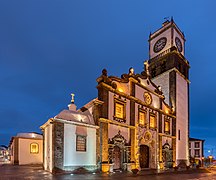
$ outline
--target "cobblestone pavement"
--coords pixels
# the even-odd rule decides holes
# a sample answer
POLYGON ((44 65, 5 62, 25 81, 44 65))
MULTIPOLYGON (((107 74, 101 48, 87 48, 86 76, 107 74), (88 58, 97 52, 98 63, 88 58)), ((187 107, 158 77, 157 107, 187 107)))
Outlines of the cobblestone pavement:
POLYGON ((165 172, 161 172, 159 173, 155 171, 149 170, 143 171, 138 174, 139 175, 134 175, 131 173, 122 172, 110 173, 88 174, 60 174, 52 175, 52 174, 48 172, 43 170, 41 166, 22 166, 4 165, 0 165, 0 180, 20 180, 24 179, 35 180, 74 180, 93 179, 97 180, 98 179, 108 179, 137 180, 216 180, 216 168, 212 168, 207 170, 205 169, 195 170, 183 171, 173 172, 175 171, 165 172))

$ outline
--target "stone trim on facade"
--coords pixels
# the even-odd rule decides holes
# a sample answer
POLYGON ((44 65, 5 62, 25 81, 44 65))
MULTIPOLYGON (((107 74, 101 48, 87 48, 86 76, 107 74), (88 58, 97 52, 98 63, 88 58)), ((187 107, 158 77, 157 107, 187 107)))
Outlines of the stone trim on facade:
POLYGON ((64 167, 63 168, 64 160, 64 123, 57 122, 53 122, 53 141, 51 142, 54 142, 53 148, 54 170, 54 171, 59 169, 63 169, 64 167))

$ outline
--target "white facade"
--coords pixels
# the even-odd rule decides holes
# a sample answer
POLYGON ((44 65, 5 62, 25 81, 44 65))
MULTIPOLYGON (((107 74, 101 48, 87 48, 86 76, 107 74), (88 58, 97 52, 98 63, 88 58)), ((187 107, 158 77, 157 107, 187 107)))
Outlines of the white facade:
POLYGON ((53 155, 53 152, 52 147, 53 143, 52 141, 53 137, 51 136, 53 136, 52 131, 53 127, 52 126, 54 125, 50 124, 44 129, 44 163, 43 161, 44 165, 44 169, 50 171, 52 171, 53 167, 53 157, 52 159, 53 155))
POLYGON ((188 137, 189 133, 188 132, 188 114, 189 110, 188 109, 188 82, 181 76, 177 73, 176 74, 176 83, 177 81, 176 90, 176 116, 177 122, 176 126, 177 134, 177 145, 176 143, 177 149, 177 160, 189 159, 188 148, 188 137))
POLYGON ((57 115, 53 118, 49 119, 41 128, 44 133, 44 169, 53 172, 57 169, 56 168, 67 171, 71 171, 76 169, 80 167, 84 167, 87 169, 94 169, 97 167, 96 158, 96 131, 98 127, 94 125, 93 117, 88 114, 89 112, 84 113, 79 111, 79 112, 71 108, 76 106, 72 103, 68 108, 72 110, 64 110, 57 115), (81 151, 77 149, 78 145, 77 137, 79 136, 85 137, 85 150, 81 151), (61 126, 61 130, 57 128, 61 126))
POLYGON ((64 140, 65 138, 64 145, 64 166, 66 170, 68 168, 66 167, 75 166, 96 166, 96 129, 94 128, 86 128, 87 132, 86 131, 87 136, 86 143, 86 151, 84 152, 80 152, 76 150, 76 131, 77 125, 65 124, 64 129, 64 140))
POLYGON ((188 62, 184 57, 185 50, 184 49, 184 44, 185 40, 184 35, 179 29, 173 20, 164 22, 162 28, 150 35, 149 43, 150 49, 150 65, 152 68, 152 81, 157 85, 161 86, 161 88, 165 97, 165 102, 171 106, 176 115, 176 155, 177 165, 180 161, 184 161, 188 166, 189 160, 188 146, 189 126, 189 103, 188 101, 189 97, 189 93, 188 91, 189 87, 188 72, 189 66, 188 62), (155 44, 157 44, 158 40, 166 37, 167 41, 163 48, 161 48, 159 52, 155 52, 154 49, 155 44), (177 38, 182 46, 182 51, 178 50, 180 49, 175 40, 177 38))

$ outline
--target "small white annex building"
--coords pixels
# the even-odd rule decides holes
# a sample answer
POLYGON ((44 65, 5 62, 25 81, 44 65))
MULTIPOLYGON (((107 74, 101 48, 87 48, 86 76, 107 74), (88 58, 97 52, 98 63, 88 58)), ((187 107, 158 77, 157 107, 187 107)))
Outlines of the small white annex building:
POLYGON ((49 119, 45 124, 41 126, 44 136, 44 169, 53 172, 60 170, 71 171, 79 168, 80 167, 84 167, 89 170, 93 170, 97 169, 96 156, 96 131, 99 127, 95 125, 94 119, 89 111, 85 112, 77 111, 74 102, 73 97, 71 103, 72 104, 68 105, 69 110, 64 110, 54 117, 49 119))
POLYGON ((10 153, 10 159, 12 164, 22 165, 31 164, 42 164, 43 162, 43 137, 41 134, 35 133, 18 133, 16 136, 12 137, 9 145, 10 153))

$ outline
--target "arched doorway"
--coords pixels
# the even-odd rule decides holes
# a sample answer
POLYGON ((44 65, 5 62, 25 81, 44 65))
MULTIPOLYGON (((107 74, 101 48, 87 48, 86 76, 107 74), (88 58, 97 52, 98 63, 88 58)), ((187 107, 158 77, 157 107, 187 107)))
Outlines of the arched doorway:
POLYGON ((121 151, 120 147, 116 146, 115 146, 113 150, 113 160, 114 164, 113 168, 114 170, 121 169, 121 151))
POLYGON ((149 168, 149 147, 146 145, 140 145, 140 157, 139 155, 140 168, 149 168))

